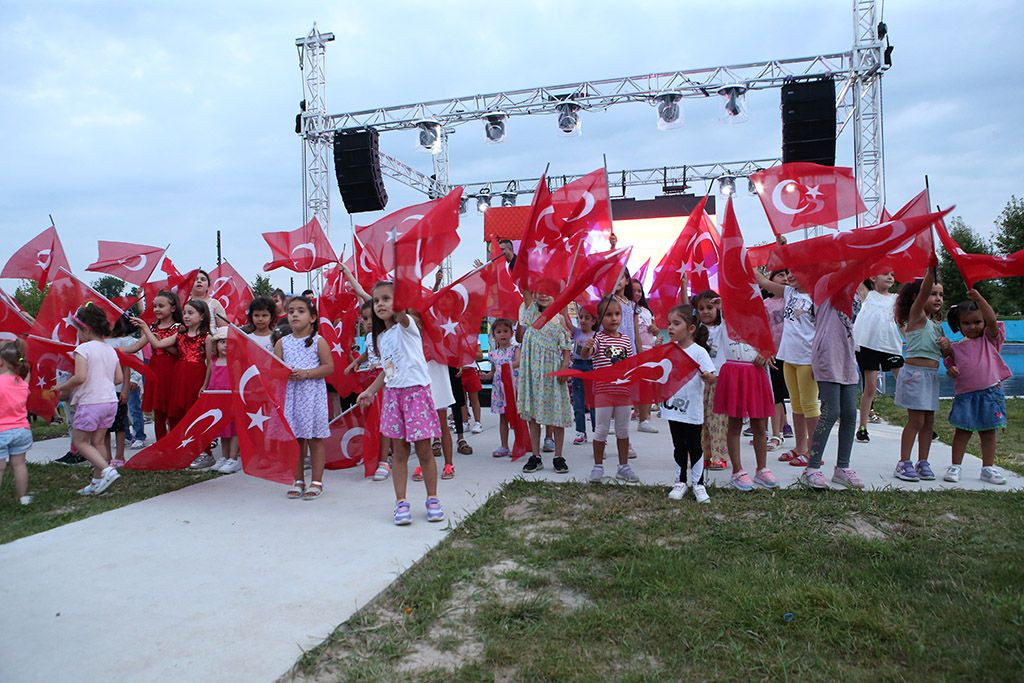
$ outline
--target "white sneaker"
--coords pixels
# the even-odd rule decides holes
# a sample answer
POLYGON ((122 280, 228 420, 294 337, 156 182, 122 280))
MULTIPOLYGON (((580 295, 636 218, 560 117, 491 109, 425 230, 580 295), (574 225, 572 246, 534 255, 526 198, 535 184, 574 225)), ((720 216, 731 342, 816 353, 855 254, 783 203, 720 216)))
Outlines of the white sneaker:
POLYGON ((140 450, 146 446, 146 442, 143 438, 142 440, 133 440, 128 446, 129 449, 134 450, 140 450))
POLYGON ((222 472, 222 468, 226 465, 228 461, 227 458, 217 456, 213 465, 210 469, 216 472, 222 472))
POLYGON ((961 466, 957 465, 950 465, 947 469, 943 479, 947 482, 956 483, 960 481, 961 470, 961 466))
POLYGON ((478 434, 482 432, 482 424, 479 422, 473 422, 470 431, 474 434, 478 434))
POLYGON ((390 475, 390 464, 386 462, 380 462, 372 477, 373 481, 382 481, 387 480, 390 475))
POLYGON ((649 420, 644 420, 639 422, 638 427, 638 432, 653 433, 657 433, 660 431, 652 425, 649 420))
POLYGON ((999 470, 999 469, 993 466, 983 467, 981 471, 981 480, 984 482, 997 485, 1002 485, 1006 484, 1006 479, 999 470))
POLYGON ((672 500, 682 500, 685 496, 688 488, 686 482, 676 482, 668 494, 668 498, 672 500))
POLYGON ((242 470, 242 464, 239 458, 227 458, 218 471, 224 474, 229 474, 238 472, 242 470))
POLYGON ((26 495, 19 498, 19 503, 22 505, 30 505, 34 498, 30 495, 26 495))
POLYGON ((710 502, 710 498, 706 491, 706 487, 702 485, 693 485, 692 490, 695 500, 699 503, 705 504, 710 502))
POLYGON ((95 487, 93 494, 96 495, 103 493, 113 482, 121 477, 116 468, 108 467, 104 469, 98 482, 94 481, 95 487))
POLYGON ((93 480, 84 487, 78 490, 77 493, 84 496, 93 495, 96 493, 96 487, 99 481, 100 480, 93 480))

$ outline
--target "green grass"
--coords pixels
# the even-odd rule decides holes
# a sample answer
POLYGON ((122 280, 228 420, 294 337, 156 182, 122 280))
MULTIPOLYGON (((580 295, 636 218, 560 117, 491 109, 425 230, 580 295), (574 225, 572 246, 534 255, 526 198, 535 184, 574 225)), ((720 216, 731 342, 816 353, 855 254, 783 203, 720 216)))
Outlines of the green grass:
POLYGON ((89 482, 91 468, 78 466, 69 467, 53 464, 39 465, 29 464, 29 489, 34 499, 31 505, 25 506, 18 504, 14 496, 12 474, 9 465, 0 486, 0 544, 47 530, 206 480, 218 475, 214 473, 196 473, 184 471, 166 472, 144 472, 132 471, 113 484, 106 492, 98 496, 80 496, 75 492, 89 482))
MULTIPOLYGON (((1007 399, 1007 427, 997 433, 996 461, 999 466, 1024 474, 1024 399, 1007 399)), ((889 423, 904 426, 906 419, 906 410, 895 406, 891 397, 877 397, 874 403, 874 410, 889 423)), ((951 444, 954 430, 947 420, 952 401, 944 398, 940 403, 940 408, 936 416, 934 429, 943 443, 951 444)), ((967 452, 980 457, 980 444, 977 436, 973 436, 967 448, 967 452)))
POLYGON ((516 480, 464 521, 446 540, 315 649, 305 654, 284 680, 629 680, 922 680, 954 679, 1011 680, 1024 677, 1024 496, 1016 493, 974 492, 816 494, 804 491, 748 494, 712 489, 711 505, 669 502, 662 487, 601 487, 516 480))
POLYGON ((30 421, 30 426, 32 433, 33 441, 39 441, 68 436, 68 428, 66 424, 62 423, 51 423, 37 418, 30 421))

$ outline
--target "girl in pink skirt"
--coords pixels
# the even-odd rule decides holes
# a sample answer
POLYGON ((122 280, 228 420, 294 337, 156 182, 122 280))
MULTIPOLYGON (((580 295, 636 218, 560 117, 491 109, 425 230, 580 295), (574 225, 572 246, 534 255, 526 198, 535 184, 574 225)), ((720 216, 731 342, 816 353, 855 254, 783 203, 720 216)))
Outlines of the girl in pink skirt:
MULTIPOLYGON (((227 327, 223 325, 212 335, 213 341, 213 356, 207 368, 206 382, 203 390, 230 392, 231 388, 230 377, 227 362, 227 327)), ((242 464, 239 458, 237 431, 233 420, 227 420, 217 436, 220 440, 221 453, 211 470, 227 474, 237 472, 242 469, 242 464)))
POLYGON ((394 285, 389 282, 380 282, 372 290, 374 351, 380 360, 382 372, 357 399, 360 406, 368 407, 379 388, 385 387, 381 420, 381 435, 392 440, 392 478, 396 499, 393 522, 397 525, 409 525, 412 520, 410 505, 406 498, 410 444, 415 448, 426 490, 426 515, 429 522, 440 522, 446 517, 437 494, 437 470, 431 450, 431 440, 441 436, 441 428, 430 387, 430 377, 424 352, 421 333, 416 319, 406 311, 394 311, 394 285))

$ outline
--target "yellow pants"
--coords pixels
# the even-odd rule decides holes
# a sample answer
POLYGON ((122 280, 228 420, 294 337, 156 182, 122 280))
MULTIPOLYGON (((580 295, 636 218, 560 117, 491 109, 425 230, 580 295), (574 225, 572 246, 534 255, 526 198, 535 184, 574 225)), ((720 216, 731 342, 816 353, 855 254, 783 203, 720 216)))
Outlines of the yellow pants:
POLYGON ((785 382, 790 396, 793 413, 803 415, 809 418, 820 416, 818 388, 810 365, 799 365, 786 362, 783 369, 785 382))

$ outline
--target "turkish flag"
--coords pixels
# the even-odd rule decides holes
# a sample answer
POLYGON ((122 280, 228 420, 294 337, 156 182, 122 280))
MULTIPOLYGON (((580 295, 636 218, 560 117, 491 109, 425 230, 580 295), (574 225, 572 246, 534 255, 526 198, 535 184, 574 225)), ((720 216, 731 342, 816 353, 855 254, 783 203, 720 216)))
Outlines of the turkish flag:
POLYGON ((761 356, 768 358, 775 355, 776 349, 763 301, 760 287, 756 283, 743 243, 743 238, 738 225, 730 197, 727 201, 722 225, 722 259, 719 274, 719 290, 722 303, 722 315, 730 338, 747 344, 755 349, 761 356))
POLYGON ((654 315, 655 325, 664 330, 668 324, 667 316, 671 309, 682 303, 686 294, 683 290, 683 277, 687 272, 688 254, 692 252, 692 246, 699 238, 701 234, 711 234, 702 228, 702 224, 711 221, 704 211, 707 200, 706 195, 691 212, 679 235, 654 269, 653 281, 647 297, 650 309, 654 315))
MULTIPOLYGON (((230 323, 237 325, 245 325, 248 321, 248 307, 254 298, 247 282, 228 261, 224 261, 210 273, 209 296, 219 302, 223 307, 230 323)), ((223 323, 217 321, 218 326, 223 323)))
POLYGON ((90 303, 99 307, 106 315, 111 327, 124 312, 109 300, 79 280, 66 270, 60 269, 46 294, 32 328, 38 336, 56 341, 74 344, 78 341, 77 330, 74 325, 72 317, 80 307, 90 303))
POLYGON ((968 287, 973 288, 977 282, 992 279, 998 279, 1010 277, 1024 277, 1024 250, 1017 251, 1007 256, 1000 256, 966 253, 947 231, 944 222, 940 220, 936 225, 937 231, 944 248, 956 265, 968 287))
POLYGON ((482 321, 486 314, 488 278, 493 278, 494 272, 505 268, 504 259, 495 259, 475 269, 434 293, 426 300, 422 318, 424 330, 423 340, 426 357, 451 367, 459 368, 475 363, 479 345, 479 335, 482 321))
POLYGON ((607 367, 589 371, 563 370, 548 374, 558 377, 573 377, 596 383, 594 395, 595 407, 660 403, 670 398, 699 370, 697 363, 676 343, 657 345, 637 355, 628 357, 607 367))
MULTIPOLYGON (((879 261, 875 274, 892 271, 896 280, 900 282, 909 282, 921 276, 935 257, 935 250, 933 232, 930 228, 921 232, 910 247, 894 255, 888 256, 879 261)), ((894 216, 890 217, 883 210, 883 222, 923 216, 930 213, 928 189, 921 192, 900 209, 894 216)))
MULTIPOLYGON (((339 266, 331 266, 323 270, 324 286, 316 302, 319 317, 331 320, 340 320, 354 308, 358 316, 360 302, 344 276, 339 266)), ((351 262, 347 264, 351 271, 351 262)))
POLYGON ((784 268, 777 254, 777 243, 770 243, 747 248, 747 257, 752 268, 765 268, 770 271, 777 270, 784 268))
POLYGON ((499 266, 484 273, 487 281, 487 296, 486 315, 499 318, 506 318, 514 321, 518 319, 519 308, 523 302, 523 298, 517 284, 513 281, 511 272, 505 259, 499 256, 499 266))
POLYGON ((592 242, 600 236, 606 241, 612 230, 608 184, 606 169, 600 168, 566 185, 551 193, 551 205, 554 210, 554 223, 558 225, 563 237, 573 246, 584 241, 592 242))
POLYGON ((567 242, 561 231, 563 222, 556 218, 556 209, 552 202, 552 196, 548 190, 546 177, 542 176, 534 195, 526 231, 520 244, 515 265, 512 272, 512 279, 523 289, 540 294, 555 296, 563 290, 569 278, 574 250, 567 242))
POLYGON ((150 323, 154 322, 151 301, 161 291, 171 291, 178 297, 180 306, 184 306, 191 297, 192 290, 199 273, 199 269, 194 269, 184 274, 180 273, 171 259, 165 256, 160 268, 168 277, 163 280, 148 282, 142 285, 143 297, 146 303, 146 308, 140 317, 150 323))
POLYGON ((10 340, 27 334, 32 327, 33 321, 21 308, 14 299, 0 288, 0 340, 10 340))
POLYGON ((165 248, 127 243, 98 240, 98 260, 85 268, 89 272, 100 272, 117 277, 129 283, 141 286, 146 283, 165 253, 165 248))
POLYGON ((454 251, 460 241, 457 233, 460 202, 463 188, 457 187, 440 199, 417 221, 403 234, 399 235, 393 244, 395 261, 394 306, 396 310, 411 308, 418 310, 422 307, 423 295, 422 279, 424 275, 440 267, 446 257, 454 251))
POLYGON ((365 409, 357 405, 352 407, 330 422, 331 435, 324 441, 325 457, 325 468, 331 470, 352 468, 357 466, 361 461, 364 465, 364 476, 371 477, 379 464, 380 448, 380 414, 383 392, 378 392, 373 402, 365 409))
POLYGON ((259 346, 237 327, 232 325, 228 329, 228 365, 233 388, 231 408, 236 420, 243 470, 250 475, 282 483, 292 483, 299 457, 298 443, 282 413, 285 392, 291 369, 274 355, 259 346))
POLYGON ((803 227, 818 226, 837 228, 839 220, 855 216, 866 210, 858 192, 853 168, 825 166, 808 162, 792 162, 760 171, 750 176, 772 227, 777 236, 803 227))
POLYGON ((643 285, 645 293, 648 288, 646 283, 646 279, 650 264, 651 258, 649 257, 635 272, 632 278, 643 285))
POLYGON ((355 342, 355 329, 358 322, 358 307, 356 306, 342 313, 337 319, 331 320, 321 316, 318 320, 318 332, 328 346, 333 360, 334 368, 333 374, 327 377, 326 381, 332 385, 340 397, 362 390, 353 372, 346 375, 345 368, 353 361, 352 348, 355 342))
POLYGON ((327 237, 315 216, 309 222, 297 229, 290 231, 261 233, 271 250, 273 260, 264 265, 264 271, 268 272, 283 267, 296 272, 308 272, 337 261, 338 259, 327 237))
MULTIPOLYGON (((452 196, 456 191, 461 199, 462 188, 457 188, 445 197, 400 209, 385 216, 372 224, 365 226, 356 226, 354 234, 357 241, 356 252, 360 262, 360 268, 379 268, 382 276, 395 270, 395 245, 399 239, 415 229, 417 225, 435 211, 440 205, 445 204, 444 213, 450 210, 452 196), (361 253, 365 249, 368 261, 364 261, 361 253)), ((459 200, 455 200, 455 222, 457 228, 459 200)), ((447 215, 447 220, 451 220, 451 216, 447 215)))
POLYGON ((513 370, 510 364, 500 366, 499 374, 505 396, 505 417, 514 433, 514 441, 510 459, 514 462, 533 449, 528 426, 525 420, 519 415, 517 407, 517 388, 513 376, 513 370))
POLYGON ((904 251, 914 248, 918 238, 950 210, 888 222, 847 232, 827 235, 790 244, 779 248, 781 258, 806 291, 810 292, 816 306, 829 299, 834 308, 852 317, 852 300, 857 288, 865 277, 879 272, 878 263, 896 257, 904 251))
POLYGON ((30 392, 27 406, 29 412, 48 419, 53 416, 60 399, 52 389, 58 384, 58 371, 70 374, 74 372, 75 362, 73 356, 76 345, 59 342, 29 334, 25 336, 26 348, 26 358, 31 367, 30 376, 30 392))
POLYGON ((696 222, 694 232, 687 243, 686 251, 689 291, 696 293, 712 289, 710 277, 719 270, 719 255, 721 247, 721 239, 712 221, 706 214, 702 212, 701 220, 696 222))
POLYGON ((534 329, 540 329, 568 306, 571 301, 580 300, 583 306, 597 318, 597 304, 603 296, 614 292, 615 285, 622 274, 631 253, 632 247, 627 247, 589 256, 589 265, 577 276, 567 283, 564 289, 538 317, 533 324, 534 329))
MULTIPOLYGON (((375 284, 387 278, 387 273, 379 260, 379 256, 375 256, 364 244, 358 235, 354 235, 354 254, 350 268, 359 284, 369 293, 375 284)), ((386 250, 393 263, 393 247, 386 250)))
POLYGON ((125 469, 152 471, 157 470, 180 470, 185 468, 203 452, 232 420, 232 396, 230 391, 207 391, 202 392, 177 425, 158 441, 140 451, 126 462, 125 469))
POLYGON ((51 226, 17 250, 10 258, 0 273, 0 278, 22 278, 35 280, 40 290, 45 289, 45 285, 55 278, 60 267, 70 271, 70 266, 55 227, 51 226))

